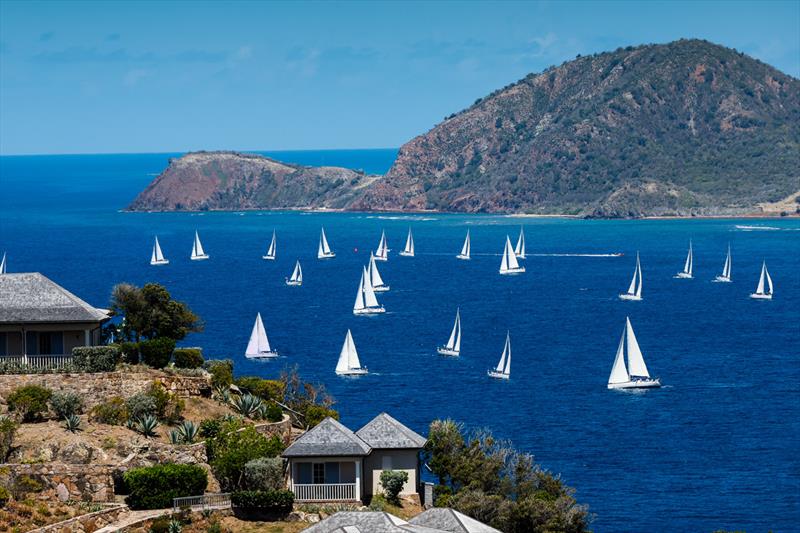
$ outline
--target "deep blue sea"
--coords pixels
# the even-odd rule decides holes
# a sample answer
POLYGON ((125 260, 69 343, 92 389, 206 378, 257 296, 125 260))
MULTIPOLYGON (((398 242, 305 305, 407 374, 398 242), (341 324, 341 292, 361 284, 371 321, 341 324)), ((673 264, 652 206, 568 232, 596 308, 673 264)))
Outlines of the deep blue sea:
MULTIPOLYGON (((105 307, 114 283, 159 281, 205 319, 205 332, 191 335, 184 344, 202 346, 207 357, 233 358, 237 373, 276 377, 285 366, 297 364, 303 377, 324 383, 337 399, 344 423, 355 428, 384 410, 424 435, 431 419, 451 416, 471 428, 484 426, 533 454, 544 467, 559 473, 595 515, 594 531, 711 531, 724 528, 782 532, 797 531, 800 523, 800 220, 680 220, 602 221, 450 215, 315 214, 298 212, 136 214, 119 212, 176 154, 0 157, 0 252, 7 251, 9 271, 40 271, 96 306, 105 307), (630 317, 651 374, 661 377, 664 388, 637 394, 608 391, 606 383, 626 316, 630 317), (355 317, 351 312, 362 267, 384 228, 392 256, 378 267, 391 292, 377 295, 388 313, 375 317, 355 317), (497 274, 505 235, 515 237, 524 226, 529 256, 525 274, 508 278, 497 274), (256 313, 261 311, 271 342, 283 357, 269 362, 248 362, 243 355, 256 313), (351 328, 362 361, 371 373, 359 379, 336 377, 334 368, 347 328, 351 328), (512 378, 508 383, 489 380, 485 370, 498 362, 507 329, 513 344, 512 378), (435 347, 446 341, 459 306, 464 331, 461 358, 437 357, 435 347), (622 302, 616 297, 630 283, 636 250, 641 252, 644 282, 643 302, 622 302), (773 301, 751 301, 763 259, 776 283, 773 301), (683 264, 690 238, 695 250, 695 280, 672 279, 683 264), (729 242, 733 251, 733 284, 710 283, 721 270, 729 242), (198 230, 211 260, 191 263, 189 256, 194 230, 198 230), (318 262, 316 250, 321 225, 338 257, 318 262), (171 264, 160 268, 148 265, 155 234, 171 264), (304 268, 304 286, 294 289, 283 284, 297 258, 304 268), (417 258, 398 257, 409 226, 414 230, 417 258), (473 261, 456 261, 467 228, 471 229, 473 261), (278 237, 278 259, 272 263, 261 259, 274 228, 278 237), (623 257, 588 257, 617 252, 623 257)), ((332 164, 384 173, 396 150, 270 153, 277 158, 307 164, 332 164)))

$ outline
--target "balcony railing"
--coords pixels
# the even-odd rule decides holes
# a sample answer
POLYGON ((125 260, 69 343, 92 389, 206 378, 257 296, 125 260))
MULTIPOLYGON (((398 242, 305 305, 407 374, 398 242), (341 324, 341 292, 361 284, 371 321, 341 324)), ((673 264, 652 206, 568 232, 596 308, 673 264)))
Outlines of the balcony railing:
POLYGON ((350 501, 356 500, 356 483, 324 484, 295 484, 292 486, 296 501, 311 502, 350 501))
POLYGON ((70 354, 56 354, 54 355, 6 355, 0 356, 0 369, 17 367, 38 370, 54 370, 63 368, 72 363, 74 357, 70 354))

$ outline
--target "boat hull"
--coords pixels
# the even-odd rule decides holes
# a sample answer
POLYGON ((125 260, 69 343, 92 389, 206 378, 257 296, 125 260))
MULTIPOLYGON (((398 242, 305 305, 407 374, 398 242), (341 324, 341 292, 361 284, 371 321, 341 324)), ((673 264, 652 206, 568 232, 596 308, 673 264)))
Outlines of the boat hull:
POLYGON ((610 383, 607 385, 608 389, 636 389, 657 388, 661 388, 660 378, 654 379, 641 379, 618 383, 610 383))
POLYGON ((724 276, 718 276, 712 281, 715 282, 720 282, 729 283, 733 281, 729 278, 724 276))
POLYGON ((680 272, 673 277, 676 279, 693 279, 693 276, 690 274, 682 272, 680 272))
POLYGON ((510 379, 510 376, 501 372, 497 372, 496 370, 489 370, 488 372, 487 370, 487 375, 491 378, 495 379, 508 380, 510 379))
POLYGON ((262 259, 267 260, 274 260, 276 259, 275 256, 268 256, 264 255, 266 256, 262 256, 262 259))
POLYGON ((384 262, 388 261, 388 257, 376 256, 378 255, 374 256, 375 261, 380 261, 384 262))
POLYGON ((302 282, 300 281, 296 281, 286 280, 285 282, 287 286, 301 286, 302 284, 302 282))
POLYGON ((271 351, 269 352, 261 352, 257 354, 253 355, 249 355, 245 354, 245 357, 249 359, 267 359, 280 357, 277 351, 271 351))
POLYGON ((414 253, 411 253, 403 251, 404 252, 399 252, 400 257, 401 256, 408 257, 414 257, 414 253))
POLYGON ((437 349, 437 353, 441 355, 450 356, 458 356, 460 355, 460 351, 458 351, 444 347, 438 347, 437 349))
POLYGON ((634 294, 622 293, 624 294, 619 294, 619 298, 622 300, 633 301, 641 301, 642 297, 634 294))
POLYGON ((376 292, 386 292, 390 290, 390 286, 384 285, 380 285, 382 286, 374 286, 373 289, 376 292))
POLYGON ((517 267, 519 268, 504 270, 499 270, 499 274, 504 275, 513 275, 523 273, 525 272, 525 267, 517 267))
POLYGON ((331 259, 336 257, 336 254, 332 252, 328 254, 318 254, 318 259, 331 259))
POLYGON ((359 369, 349 369, 345 371, 336 371, 336 374, 342 376, 357 376, 369 374, 367 368, 361 368, 359 369))
POLYGON ((160 260, 152 261, 151 260, 150 265, 156 266, 161 265, 165 265, 169 264, 169 260, 163 259, 165 260, 160 260))
POLYGON ((750 293, 750 298, 755 299, 771 300, 772 298, 772 294, 766 294, 752 293, 751 295, 750 293))
POLYGON ((354 315, 365 315, 378 314, 385 313, 385 309, 381 306, 382 307, 374 308, 354 309, 353 312, 354 315))
POLYGON ((457 259, 462 260, 470 260, 472 259, 468 256, 465 256, 460 254, 456 256, 457 259))
POLYGON ((205 260, 209 259, 211 257, 207 254, 203 254, 205 255, 195 256, 191 256, 190 259, 194 261, 205 260))

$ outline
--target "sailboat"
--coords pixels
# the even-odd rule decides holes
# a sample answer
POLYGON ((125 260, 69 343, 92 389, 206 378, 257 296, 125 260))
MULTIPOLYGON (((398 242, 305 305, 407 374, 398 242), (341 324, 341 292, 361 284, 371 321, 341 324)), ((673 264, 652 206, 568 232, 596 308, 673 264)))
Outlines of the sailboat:
POLYGON ((259 311, 256 318, 248 344, 244 355, 248 358, 273 358, 278 356, 277 351, 272 350, 270 346, 262 320, 261 316, 259 311))
POLYGON ((290 277, 285 280, 286 285, 291 286, 302 286, 303 276, 302 269, 299 260, 297 260, 293 271, 290 277))
POLYGON ((335 371, 337 375, 346 375, 350 376, 357 375, 364 375, 368 373, 367 368, 361 366, 356 348, 350 330, 348 329, 346 336, 337 364, 335 371))
POLYGON ((404 250, 399 253, 399 255, 409 257, 414 257, 415 253, 415 249, 413 237, 412 232, 410 227, 409 229, 407 239, 404 250))
POLYGON ((715 277, 714 282, 731 282, 731 250, 729 244, 727 254, 723 269, 722 274, 715 277))
POLYGON ((515 255, 519 259, 526 259, 524 230, 521 226, 520 232, 516 246, 514 250, 515 255))
POLYGON ((196 231, 191 255, 190 260, 202 260, 209 259, 210 256, 204 252, 203 247, 199 238, 198 232, 196 231))
POLYGON ((493 378, 509 380, 510 378, 511 351, 510 338, 510 333, 507 333, 504 349, 499 362, 497 366, 487 372, 488 376, 493 378))
POLYGON ((162 265, 169 264, 169 262, 164 256, 161 249, 158 238, 156 235, 151 257, 150 264, 153 265, 162 265))
POLYGON ((608 383, 608 389, 657 388, 661 386, 659 378, 651 378, 643 358, 643 356, 635 336, 630 320, 626 316, 626 324, 622 334, 608 383), (627 367, 625 361, 625 354, 627 350, 627 367))
POLYGON ((639 257, 639 253, 637 252, 635 271, 627 292, 619 295, 619 299, 637 301, 642 300, 642 272, 639 257))
POLYGON ((321 231, 317 257, 320 259, 335 258, 335 253, 331 251, 330 247, 327 240, 324 229, 322 227, 321 231))
POLYGON ((773 293, 773 283, 766 266, 766 262, 763 262, 758 285, 755 293, 751 293, 750 297, 754 299, 772 299, 773 293), (765 279, 767 284, 766 291, 765 288, 765 279))
POLYGON ((690 240, 688 253, 683 270, 683 271, 678 273, 673 277, 683 279, 692 279, 693 277, 692 270, 693 272, 693 255, 692 244, 690 240))
POLYGON ((3 256, 1 261, 0 259, 0 274, 4 274, 7 273, 6 258, 6 254, 4 251, 3 256))
POLYGON ((457 313, 452 331, 448 341, 446 345, 437 348, 437 352, 442 355, 455 356, 460 356, 461 332, 460 309, 457 309, 457 313))
POLYGON ((470 260, 471 245, 470 240, 470 233, 468 229, 465 240, 460 253, 456 257, 457 259, 466 260, 470 260))
POLYGON ((267 260, 276 260, 276 234, 274 229, 270 244, 267 251, 266 255, 262 256, 262 259, 267 260))
POLYGON ((377 249, 375 253, 375 261, 388 261, 388 253, 389 251, 384 230, 382 232, 381 238, 377 249))
POLYGON ((375 292, 371 283, 370 278, 365 267, 362 267, 362 274, 356 298, 353 309, 353 314, 360 315, 384 313, 385 311, 384 307, 379 304, 375 295, 375 292))
POLYGON ((521 267, 517 261, 517 257, 511 245, 509 237, 507 236, 499 273, 505 275, 525 272, 525 267, 521 267))
POLYGON ((369 277, 372 285, 375 292, 385 292, 390 290, 390 286, 384 283, 377 268, 376 259, 371 252, 370 255, 370 259, 368 271, 369 277))

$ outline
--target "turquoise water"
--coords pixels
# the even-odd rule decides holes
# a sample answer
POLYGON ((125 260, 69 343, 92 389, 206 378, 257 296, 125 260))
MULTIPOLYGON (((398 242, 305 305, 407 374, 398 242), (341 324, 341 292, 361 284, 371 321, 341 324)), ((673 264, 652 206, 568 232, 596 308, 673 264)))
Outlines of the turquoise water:
MULTIPOLYGON (((290 212, 144 214, 119 212, 165 165, 171 154, 0 158, 0 251, 8 251, 9 271, 40 271, 97 306, 104 306, 114 283, 158 281, 205 318, 205 332, 187 338, 186 345, 202 345, 207 356, 234 358, 238 373, 276 377, 285 366, 297 364, 304 377, 324 383, 336 397, 345 423, 355 428, 383 409, 423 434, 432 418, 453 417, 472 427, 487 427, 527 451, 577 489, 577 499, 590 505, 596 531, 710 531, 719 528, 753 531, 795 531, 800 520, 800 385, 800 220, 702 220, 596 221, 451 215, 314 214, 290 212), (661 377, 665 388, 640 394, 607 391, 606 383, 626 315, 630 317, 652 375, 661 377), (388 312, 378 317, 354 317, 351 312, 362 265, 384 229, 393 253, 379 268, 391 291, 377 296, 388 312), (522 224, 525 229, 529 256, 523 276, 505 277, 496 274, 506 233, 515 238, 522 224), (271 341, 283 357, 269 362, 245 361, 243 354, 256 312, 261 312, 271 341), (347 328, 351 329, 362 360, 371 373, 361 379, 338 378, 333 371, 347 328), (434 348, 449 336, 457 306, 461 309, 464 334, 460 359, 436 356, 434 348), (507 329, 512 334, 512 379, 506 383, 489 380, 484 372, 499 359, 507 329), (628 287, 637 249, 642 254, 644 302, 622 302, 616 296, 628 287), (764 259, 775 282, 775 299, 767 302, 749 300, 764 259), (671 277, 682 268, 689 239, 695 244, 695 280, 678 280, 671 277), (315 260, 319 229, 323 224, 337 257, 329 261, 315 260), (728 242, 733 250, 733 284, 710 283, 721 270, 728 242), (212 259, 193 263, 188 258, 195 228, 212 259), (148 265, 155 233, 171 263, 163 268, 148 265), (305 279, 301 289, 283 285, 297 258, 303 263, 305 279), (409 225, 414 229, 417 258, 398 257, 409 225), (278 261, 261 261, 273 228, 278 234, 278 261), (467 228, 471 229, 473 261, 456 261, 467 228), (582 254, 618 253, 622 257, 590 257, 582 254)), ((380 173, 387 169, 396 151, 280 153, 274 156, 306 164, 338 164, 380 173)))

